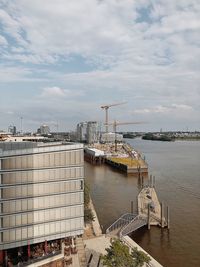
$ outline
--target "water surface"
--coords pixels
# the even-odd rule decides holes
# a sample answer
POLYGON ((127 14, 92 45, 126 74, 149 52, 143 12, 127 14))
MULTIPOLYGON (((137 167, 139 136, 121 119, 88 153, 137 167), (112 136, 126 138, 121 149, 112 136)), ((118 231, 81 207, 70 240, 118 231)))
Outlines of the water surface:
MULTIPOLYGON (((200 142, 196 141, 184 141, 168 142, 150 141, 138 139, 129 139, 128 142, 136 149, 143 153, 149 165, 150 173, 156 176, 156 188, 160 200, 170 207, 170 230, 153 227, 148 231, 145 227, 135 232, 132 237, 135 241, 166 267, 200 267, 200 142)), ((100 222, 105 229, 116 219, 122 214, 130 211, 130 201, 134 200, 134 207, 136 210, 136 199, 140 186, 140 182, 137 177, 127 176, 105 165, 101 166, 92 166, 86 162, 85 174, 88 182, 91 188, 91 193, 97 212, 100 222)))

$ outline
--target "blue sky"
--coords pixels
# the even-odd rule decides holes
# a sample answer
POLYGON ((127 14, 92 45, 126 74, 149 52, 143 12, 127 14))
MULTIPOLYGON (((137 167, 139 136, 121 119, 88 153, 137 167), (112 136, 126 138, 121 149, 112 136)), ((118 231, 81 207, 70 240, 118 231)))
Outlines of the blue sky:
POLYGON ((104 0, 100 1, 90 0, 33 0, 0 0, 0 129, 6 130, 9 124, 14 124, 20 129, 20 117, 23 117, 24 130, 35 130, 43 123, 48 124, 53 131, 58 122, 60 130, 73 130, 79 121, 90 120, 104 120, 104 114, 100 106, 106 104, 127 101, 126 105, 121 106, 110 109, 110 121, 115 119, 121 121, 145 121, 147 124, 123 126, 121 130, 168 130, 200 130, 200 18, 200 0, 156 0, 152 1, 142 0, 104 0))

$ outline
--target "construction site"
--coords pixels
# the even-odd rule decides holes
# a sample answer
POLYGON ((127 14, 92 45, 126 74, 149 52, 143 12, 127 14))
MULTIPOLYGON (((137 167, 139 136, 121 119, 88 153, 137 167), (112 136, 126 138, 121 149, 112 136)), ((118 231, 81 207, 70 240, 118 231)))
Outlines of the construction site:
MULTIPOLYGON (((117 127, 123 125, 127 125, 142 124, 142 122, 119 122, 115 120, 113 122, 109 122, 109 118, 108 113, 109 108, 121 105, 127 102, 122 102, 108 105, 101 106, 102 109, 105 110, 105 120, 104 124, 105 128, 105 132, 98 134, 99 138, 93 138, 93 142, 90 142, 86 145, 84 150, 85 154, 85 160, 93 164, 102 164, 106 163, 115 168, 128 174, 148 174, 148 164, 147 164, 139 151, 137 151, 127 143, 123 141, 123 136, 117 132, 117 127), (109 126, 112 126, 113 128, 111 132, 109 130, 109 126)), ((92 137, 87 139, 92 140, 92 137)), ((88 133, 92 133, 89 130, 88 133)))

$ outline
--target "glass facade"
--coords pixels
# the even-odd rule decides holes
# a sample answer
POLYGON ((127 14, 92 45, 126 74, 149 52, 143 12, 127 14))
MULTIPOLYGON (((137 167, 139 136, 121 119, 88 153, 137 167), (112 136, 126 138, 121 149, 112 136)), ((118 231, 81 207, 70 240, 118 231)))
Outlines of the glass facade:
POLYGON ((83 148, 81 144, 57 144, 35 145, 23 144, 21 148, 19 143, 15 148, 7 147, 0 150, 0 246, 0 250, 26 245, 52 239, 82 234, 84 225, 84 195, 83 191, 84 171, 83 166, 84 162, 83 157, 83 148))

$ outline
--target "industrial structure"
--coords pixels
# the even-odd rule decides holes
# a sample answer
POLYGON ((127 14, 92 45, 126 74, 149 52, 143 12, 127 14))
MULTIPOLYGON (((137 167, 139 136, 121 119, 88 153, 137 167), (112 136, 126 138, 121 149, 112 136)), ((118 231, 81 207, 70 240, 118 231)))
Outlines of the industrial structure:
MULTIPOLYGON (((143 122, 117 122, 115 119, 113 123, 107 123, 107 125, 113 125, 113 130, 115 138, 114 143, 115 141, 115 150, 117 153, 117 144, 118 140, 117 135, 117 126, 122 125, 129 125, 136 124, 140 124, 143 122)), ((123 135, 122 138, 123 140, 123 135)))
POLYGON ((108 125, 109 121, 108 116, 108 111, 110 107, 118 106, 127 103, 125 102, 121 102, 119 103, 110 104, 106 105, 102 105, 101 108, 105 110, 105 132, 108 133, 109 132, 108 129, 109 126, 108 125))
MULTIPOLYGON (((61 143, 11 142, 0 142, 0 206, 1 212, 0 217, 0 259, 1 263, 8 267, 8 260, 11 264, 23 254, 23 259, 28 260, 41 247, 45 247, 45 254, 50 241, 54 247, 50 249, 56 250, 53 248, 61 249, 61 239, 82 234, 84 230, 84 173, 83 144, 61 143)), ((41 253, 37 253, 42 257, 41 253)))
POLYGON ((122 142, 123 140, 123 135, 121 134, 110 132, 106 133, 103 133, 101 136, 101 142, 104 143, 109 143, 122 142))

